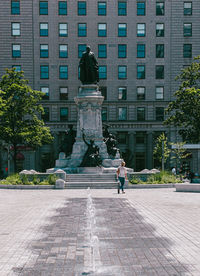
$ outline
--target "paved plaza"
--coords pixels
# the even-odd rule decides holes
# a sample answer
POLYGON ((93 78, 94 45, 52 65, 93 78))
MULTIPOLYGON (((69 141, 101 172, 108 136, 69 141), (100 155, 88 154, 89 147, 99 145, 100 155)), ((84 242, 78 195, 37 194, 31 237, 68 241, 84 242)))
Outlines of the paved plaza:
POLYGON ((41 275, 48 276, 74 276, 89 275, 114 276, 155 275, 159 276, 170 275, 200 275, 200 193, 176 193, 174 187, 170 189, 135 189, 127 190, 125 194, 117 194, 117 190, 0 190, 0 276, 12 275, 29 276, 37 276, 41 275))

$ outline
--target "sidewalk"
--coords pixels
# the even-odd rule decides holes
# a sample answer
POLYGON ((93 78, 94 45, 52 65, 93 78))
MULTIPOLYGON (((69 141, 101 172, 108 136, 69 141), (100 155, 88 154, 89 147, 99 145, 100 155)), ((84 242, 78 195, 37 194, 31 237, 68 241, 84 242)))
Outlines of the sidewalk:
POLYGON ((200 237, 199 233, 200 225, 200 205, 199 194, 191 193, 176 193, 174 188, 169 189, 132 189, 126 190, 126 194, 119 194, 114 190, 65 190, 0 190, 0 276, 13 275, 34 276, 45 275, 58 276, 62 275, 71 276, 87 275, 116 276, 131 276, 135 275, 148 276, 155 275, 159 276, 170 275, 200 275, 200 237))

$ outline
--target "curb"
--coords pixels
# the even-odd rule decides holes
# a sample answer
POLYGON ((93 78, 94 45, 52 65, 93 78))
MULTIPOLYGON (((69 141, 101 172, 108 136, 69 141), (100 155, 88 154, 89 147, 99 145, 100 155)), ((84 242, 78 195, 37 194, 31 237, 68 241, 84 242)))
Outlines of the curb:
POLYGON ((55 185, 0 185, 0 189, 14 189, 29 190, 38 190, 51 189, 55 189, 55 185))

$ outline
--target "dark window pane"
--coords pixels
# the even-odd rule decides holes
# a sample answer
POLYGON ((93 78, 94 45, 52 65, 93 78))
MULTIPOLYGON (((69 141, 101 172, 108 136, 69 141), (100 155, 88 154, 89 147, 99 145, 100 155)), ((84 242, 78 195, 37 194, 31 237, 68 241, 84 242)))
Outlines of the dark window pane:
POLYGON ((118 24, 118 35, 119 37, 123 37, 127 36, 127 25, 125 23, 122 23, 118 24))
POLYGON ((140 79, 145 79, 145 65, 138 65, 137 68, 137 78, 140 79))
POLYGON ((87 36, 87 30, 86 23, 79 23, 78 26, 78 35, 79 37, 83 37, 87 36))
POLYGON ((62 108, 60 108, 60 121, 68 121, 68 108, 64 107, 62 108))
POLYGON ((163 121, 164 119, 164 107, 156 107, 156 121, 163 121))
POLYGON ((184 44, 183 47, 183 57, 186 58, 191 58, 192 56, 192 44, 184 44))
POLYGON ((49 77, 49 66, 47 65, 44 65, 40 66, 40 78, 43 79, 48 79, 49 77))
POLYGON ((104 98, 104 100, 107 100, 107 87, 102 87, 102 86, 98 89, 100 89, 101 93, 104 98))
POLYGON ((126 100, 127 94, 127 88, 125 87, 119 87, 118 90, 118 100, 126 100))
POLYGON ((137 44, 137 58, 145 58, 145 44, 137 44))
POLYGON ((146 27, 145 23, 138 23, 137 26, 137 36, 140 37, 144 37, 146 34, 146 27))
POLYGON ((49 121, 50 120, 49 107, 44 107, 44 114, 42 114, 42 120, 47 121, 49 121))
POLYGON ((137 15, 145 15, 145 2, 137 2, 137 15))
POLYGON ((164 58, 164 44, 157 44, 156 47, 156 58, 164 58))
POLYGON ((184 26, 184 36, 192 36, 192 24, 190 23, 185 23, 184 26))
POLYGON ((164 79, 164 65, 157 65, 156 68, 156 79, 164 79))
POLYGON ((107 121, 107 108, 102 108, 102 121, 107 121))
POLYGON ((48 36, 48 23, 40 23, 40 36, 48 36))
POLYGON ((60 66, 59 69, 59 78, 62 79, 68 79, 68 66, 60 66))
POLYGON ((40 57, 43 58, 48 58, 48 45, 42 44, 44 45, 40 45, 40 57))
POLYGON ((119 44, 118 47, 118 58, 126 58, 127 54, 127 45, 125 44, 119 44))
POLYGON ((20 1, 18 0, 12 0, 11 3, 11 14, 15 14, 16 15, 20 14, 20 1))
POLYGON ((125 66, 118 66, 118 79, 126 79, 127 77, 127 67, 125 66))
POLYGON ((106 15, 106 2, 98 2, 98 15, 106 15))
POLYGON ((106 79, 107 77, 107 67, 105 66, 99 66, 99 79, 106 79))
POLYGON ((143 107, 138 107, 137 110, 137 120, 140 121, 144 121, 145 119, 145 108, 143 107))
POLYGON ((106 24, 105 23, 101 23, 99 24, 98 25, 98 36, 101 37, 105 37, 107 35, 107 31, 106 24))
POLYGON ((99 44, 98 47, 98 57, 101 58, 106 58, 107 56, 107 49, 106 44, 99 44))
POLYGON ((78 4, 78 15, 86 15, 86 2, 84 1, 79 1, 78 4))
POLYGON ((66 87, 60 87, 60 100, 68 100, 68 88, 66 87))
POLYGON ((156 15, 164 15, 164 2, 157 2, 156 5, 156 15))
POLYGON ((127 13, 127 3, 125 2, 118 2, 118 15, 121 16, 125 16, 127 13))
POLYGON ((42 98, 42 100, 49 100, 49 87, 42 87, 40 88, 41 92, 45 93, 44 94, 42 98))
POLYGON ((159 37, 164 37, 164 24, 162 23, 157 23, 156 26, 156 36, 159 37))
POLYGON ((122 120, 121 121, 127 120, 127 108, 125 107, 119 107, 118 110, 118 120, 122 120))
POLYGON ((81 58, 82 56, 82 54, 85 50, 86 52, 86 44, 79 44, 78 47, 78 57, 81 58))
POLYGON ((59 7, 59 15, 67 15, 67 2, 65 1, 59 1, 59 5, 58 3, 59 7))
POLYGON ((40 11, 40 15, 48 15, 48 2, 44 1, 40 1, 39 5, 40 11))
POLYGON ((137 87, 137 100, 145 100, 145 87, 137 87))
POLYGON ((184 15, 192 15, 192 2, 184 2, 184 15))

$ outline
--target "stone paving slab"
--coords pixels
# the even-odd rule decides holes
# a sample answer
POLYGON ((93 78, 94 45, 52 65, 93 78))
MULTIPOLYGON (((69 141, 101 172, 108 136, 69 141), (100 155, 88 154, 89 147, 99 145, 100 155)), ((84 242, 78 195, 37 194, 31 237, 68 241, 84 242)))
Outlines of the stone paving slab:
POLYGON ((174 189, 148 189, 143 190, 127 190, 125 194, 119 194, 114 190, 0 190, 0 276, 12 275, 35 276, 57 276, 61 275, 72 276, 88 275, 93 276, 139 276, 189 275, 200 276, 200 270, 200 205, 199 194, 176 193, 174 189))

